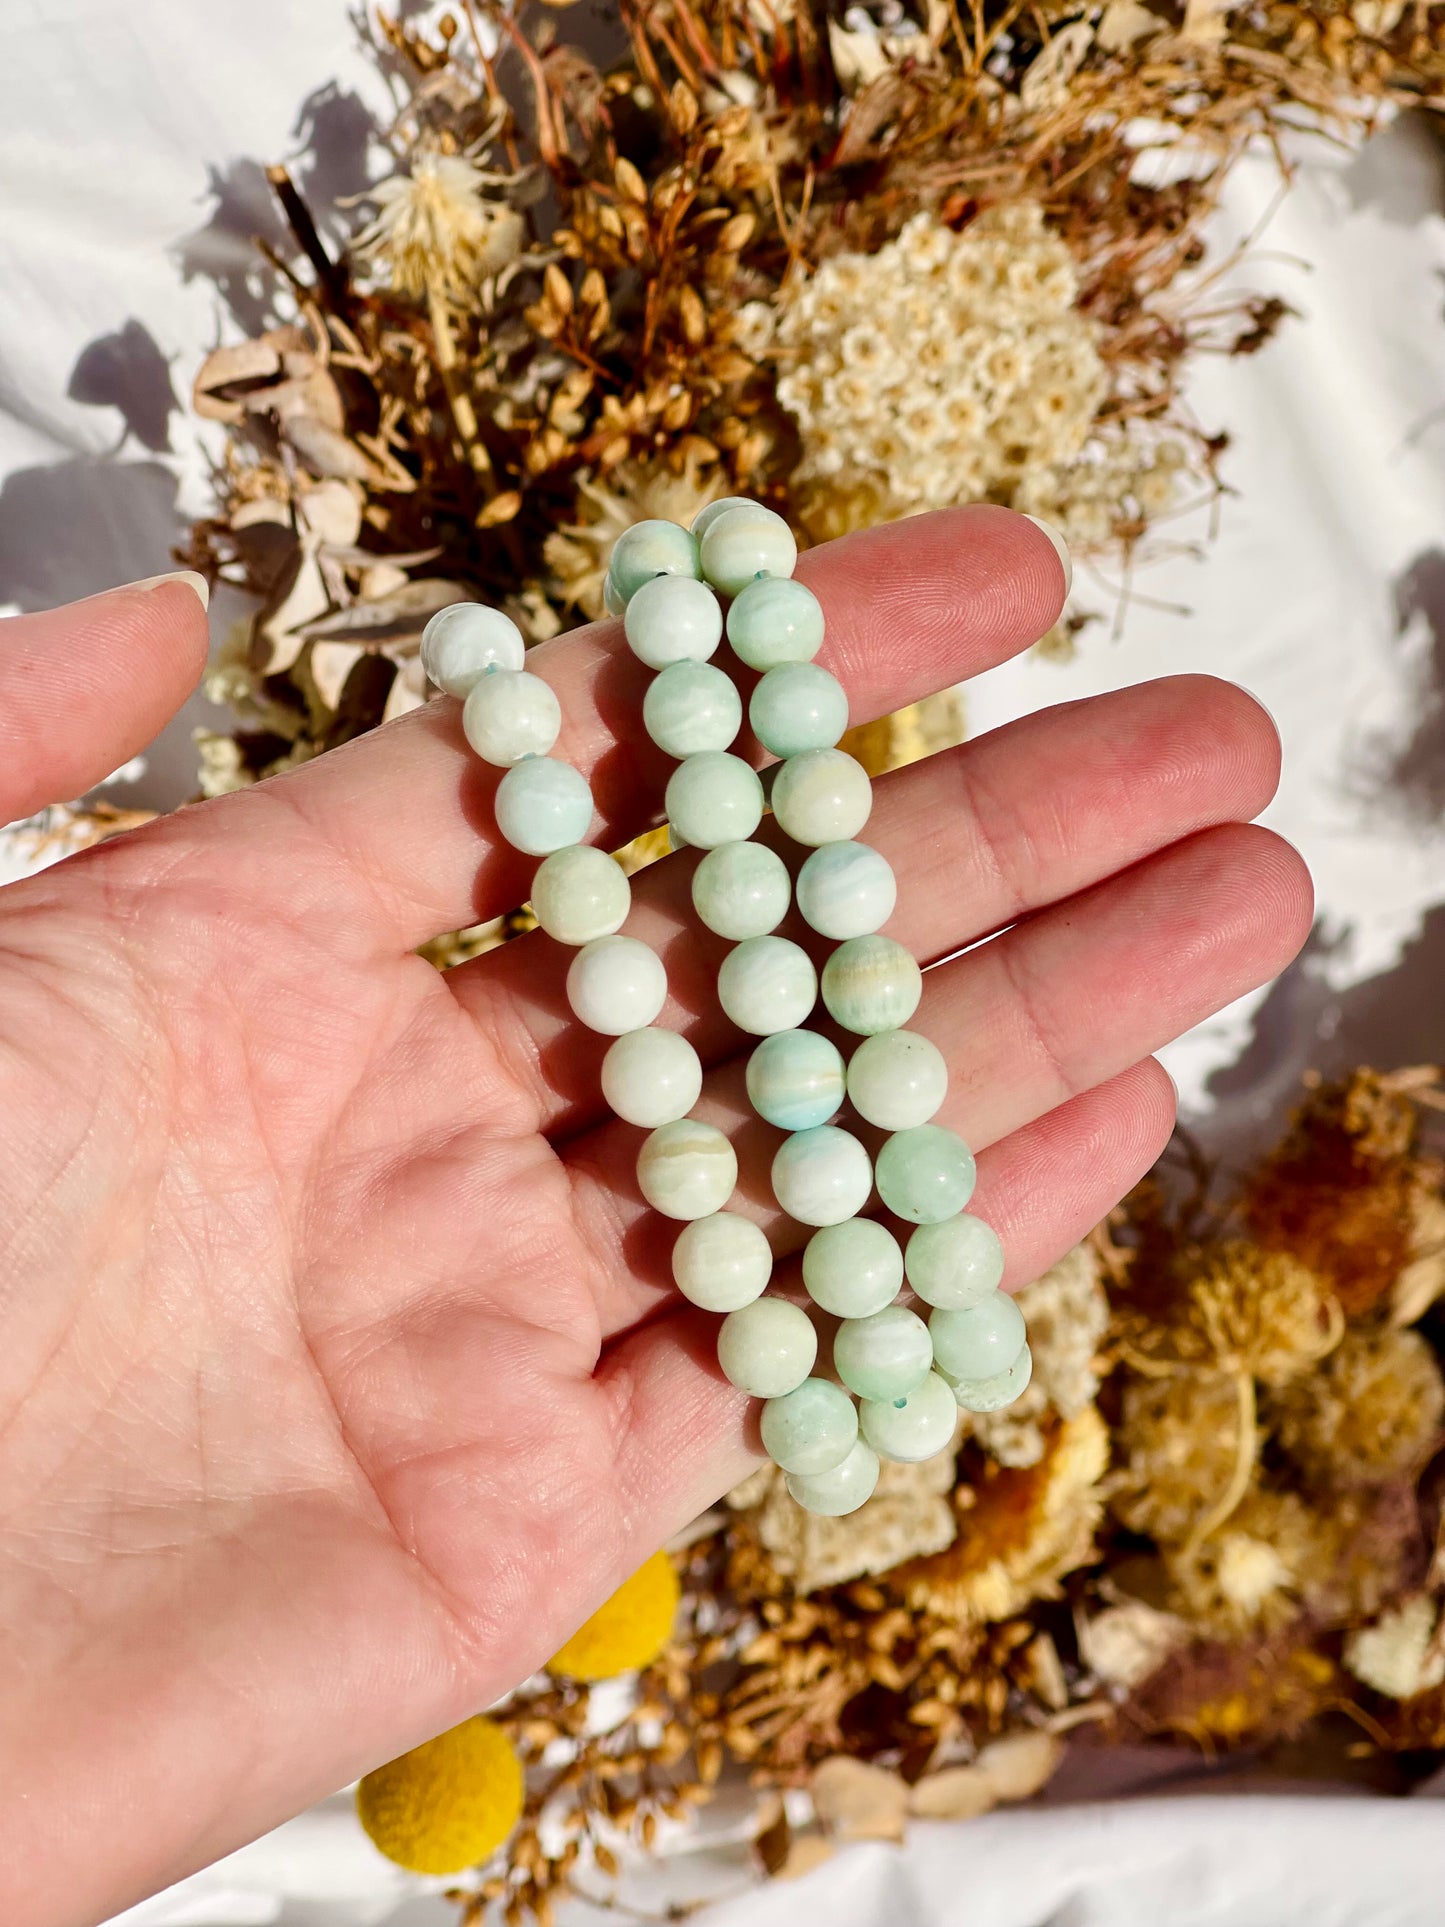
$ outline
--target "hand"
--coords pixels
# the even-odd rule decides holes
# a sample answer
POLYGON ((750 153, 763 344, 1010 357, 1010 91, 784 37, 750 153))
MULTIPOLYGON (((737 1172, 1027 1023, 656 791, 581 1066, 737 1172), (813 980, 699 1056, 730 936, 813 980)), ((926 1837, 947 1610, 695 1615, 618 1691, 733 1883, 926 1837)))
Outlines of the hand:
MULTIPOLYGON (((413 948, 525 899, 533 865, 497 843, 489 805, 496 777, 466 750, 455 702, 442 699, 273 782, 180 812, 7 888, 0 899, 0 1739, 0 1895, 7 1927, 88 1921, 144 1896, 487 1703, 537 1666, 641 1560, 755 1463, 749 1405, 716 1372, 715 1321, 682 1304, 669 1284, 670 1225, 645 1213, 632 1177, 639 1133, 603 1115, 597 1074, 605 1043, 569 1021, 562 987, 569 953, 535 933, 441 976, 413 948)), ((977 1208, 1002 1234, 1014 1285, 1035 1276, 1091 1227, 1157 1157, 1173 1126, 1173 1091, 1149 1052, 1284 966, 1309 928, 1310 886, 1297 855, 1250 819, 1275 788, 1277 737, 1260 707, 1231 685, 1185 676, 1046 711, 879 782, 867 836, 898 869, 901 903, 889 930, 927 961, 1004 932, 931 973, 915 1025, 946 1048, 954 1075, 945 1120, 981 1151, 977 1208)), ((892 525, 806 555, 799 567, 828 613, 824 652, 861 721, 973 674, 1029 645, 1059 614, 1062 571, 1044 535, 1007 511, 975 507, 892 525)), ((0 628, 0 822, 95 782, 148 739, 200 674, 206 626, 188 587, 166 582, 0 628)), ((640 731, 643 671, 605 623, 540 646, 529 662, 562 696, 562 754, 590 774, 611 848, 655 820, 667 767, 640 731)), ((734 1135, 749 1209, 795 1247, 769 1208, 765 1171, 777 1134, 746 1118, 739 1037, 720 1020, 713 981, 723 946, 691 918, 687 852, 637 878, 630 928, 662 950, 673 986, 670 1010, 711 1066, 702 1109, 734 1135)))

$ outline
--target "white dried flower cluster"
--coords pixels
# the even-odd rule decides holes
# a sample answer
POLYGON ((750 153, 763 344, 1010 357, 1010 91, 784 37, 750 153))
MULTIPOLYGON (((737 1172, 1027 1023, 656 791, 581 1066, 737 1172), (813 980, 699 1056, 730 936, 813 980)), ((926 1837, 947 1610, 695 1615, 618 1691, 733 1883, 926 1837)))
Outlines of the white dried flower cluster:
POLYGON ((480 168, 472 158, 422 149, 414 158, 410 172, 383 179, 359 198, 372 201, 379 210, 371 222, 352 238, 351 255, 385 278, 399 292, 418 298, 435 290, 463 306, 477 302, 482 281, 518 259, 525 240, 525 224, 520 213, 495 191, 507 178, 480 168))
POLYGON ((772 356, 781 369, 777 396, 797 422, 804 455, 794 478, 820 537, 860 524, 982 498, 1048 516, 1080 544, 1106 542, 1123 514, 1156 513, 1171 500, 1184 451, 1095 426, 1110 387, 1093 322, 1080 311, 1074 260, 1035 202, 1017 202, 986 211, 961 235, 922 212, 877 253, 833 255, 776 315, 763 303, 749 303, 738 315, 738 344, 747 354, 772 356))

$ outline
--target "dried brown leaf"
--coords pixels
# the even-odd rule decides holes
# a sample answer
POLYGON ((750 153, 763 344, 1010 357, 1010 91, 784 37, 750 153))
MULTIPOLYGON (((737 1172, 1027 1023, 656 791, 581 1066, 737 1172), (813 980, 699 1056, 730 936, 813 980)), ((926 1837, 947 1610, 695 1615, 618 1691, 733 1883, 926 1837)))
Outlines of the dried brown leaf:
POLYGON ((821 1822, 840 1840, 878 1839, 900 1841, 904 1832, 908 1803, 908 1789, 898 1773, 842 1754, 822 1761, 814 1770, 811 1787, 814 1806, 821 1822))

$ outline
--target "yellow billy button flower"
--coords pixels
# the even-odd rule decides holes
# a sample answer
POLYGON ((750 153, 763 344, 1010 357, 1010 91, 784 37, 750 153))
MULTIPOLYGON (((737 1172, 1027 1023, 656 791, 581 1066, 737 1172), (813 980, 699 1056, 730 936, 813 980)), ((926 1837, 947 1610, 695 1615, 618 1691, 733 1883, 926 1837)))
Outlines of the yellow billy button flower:
POLYGON ((358 1815, 365 1831, 386 1858, 413 1872, 436 1875, 455 1874, 486 1860, 510 1833, 521 1813, 524 1794, 522 1765, 505 1731, 490 1719, 474 1717, 366 1775, 357 1791, 358 1815))
POLYGON ((669 1643, 680 1595, 677 1573, 665 1551, 651 1557, 581 1626, 548 1663, 548 1672, 585 1681, 605 1679, 649 1665, 669 1643))

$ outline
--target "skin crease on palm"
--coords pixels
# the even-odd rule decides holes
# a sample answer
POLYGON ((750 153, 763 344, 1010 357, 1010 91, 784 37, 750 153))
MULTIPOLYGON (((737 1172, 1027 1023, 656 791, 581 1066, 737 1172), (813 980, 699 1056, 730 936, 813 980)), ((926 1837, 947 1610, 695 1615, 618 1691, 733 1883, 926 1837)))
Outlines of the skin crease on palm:
MULTIPOLYGON (((0 1897, 7 1927, 73 1927, 130 1904, 484 1705, 538 1666, 630 1570, 757 1462, 755 1415, 715 1368, 715 1321, 680 1302, 667 1279, 672 1227, 647 1216, 631 1175, 639 1134, 602 1115, 597 1074, 605 1044, 568 1020, 561 986, 568 954, 537 933, 440 977, 413 948, 526 897, 532 863, 498 846, 489 809, 496 776, 469 754, 447 698, 259 788, 186 809, 0 893, 0 1897)), ((981 1151, 977 1210, 1000 1230, 1015 1287, 1059 1257, 1150 1167, 1173 1127, 1174 1093, 1150 1052, 1284 966, 1309 929, 1311 888, 1298 856, 1250 820, 1274 792, 1279 748, 1268 717, 1235 687, 1190 675, 1050 709, 877 783, 868 837, 898 870, 901 904, 888 929, 933 964, 916 1024, 947 1050, 953 1087, 943 1116, 981 1151)), ((1006 510, 971 507, 917 519, 805 554, 798 567, 828 615, 822 662, 845 682, 855 721, 873 717, 1018 653, 1055 621, 1065 585, 1048 538, 1006 510)), ((0 625, 0 821, 84 790, 148 741, 198 680, 207 640, 198 598, 168 582, 0 625)), ((566 720, 557 752, 590 773, 610 848, 656 819, 667 767, 640 729, 645 671, 606 622, 539 647, 529 665, 557 688, 566 720)), ((702 1108, 737 1139, 746 1205, 788 1254, 798 1236, 769 1213, 765 1170, 778 1134, 746 1119, 740 1038, 719 1019, 713 983, 722 946, 689 918, 687 851, 636 880, 630 929, 662 949, 673 989, 668 1011, 710 1065, 702 1108)))

